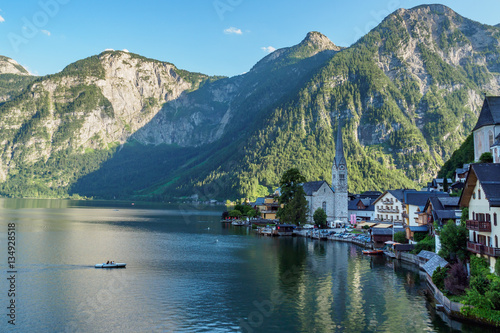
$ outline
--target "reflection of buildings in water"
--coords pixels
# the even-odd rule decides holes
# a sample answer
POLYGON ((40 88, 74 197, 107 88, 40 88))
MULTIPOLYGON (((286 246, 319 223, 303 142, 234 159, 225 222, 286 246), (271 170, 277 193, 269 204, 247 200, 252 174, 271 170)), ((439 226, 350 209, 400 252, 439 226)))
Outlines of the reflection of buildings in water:
POLYGON ((362 278, 369 269, 364 261, 356 256, 353 256, 349 262, 348 271, 348 281, 347 279, 349 294, 349 301, 346 310, 346 316, 342 326, 347 327, 352 331, 357 332, 364 330, 365 326, 365 318, 366 314, 364 310, 364 306, 365 302, 364 297, 364 287, 362 278))

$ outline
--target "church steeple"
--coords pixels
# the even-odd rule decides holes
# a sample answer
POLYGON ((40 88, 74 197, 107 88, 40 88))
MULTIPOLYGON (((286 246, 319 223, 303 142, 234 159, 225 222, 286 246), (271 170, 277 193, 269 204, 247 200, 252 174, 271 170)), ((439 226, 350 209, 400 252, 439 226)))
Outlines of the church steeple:
POLYGON ((348 221, 348 180, 347 165, 343 150, 342 129, 341 121, 339 115, 338 122, 336 146, 336 151, 332 167, 332 187, 334 191, 334 216, 335 220, 339 220, 345 223, 348 221))
POLYGON ((342 165, 346 166, 346 161, 344 156, 342 136, 340 119, 339 117, 336 145, 336 150, 334 162, 338 169, 340 165, 342 165))

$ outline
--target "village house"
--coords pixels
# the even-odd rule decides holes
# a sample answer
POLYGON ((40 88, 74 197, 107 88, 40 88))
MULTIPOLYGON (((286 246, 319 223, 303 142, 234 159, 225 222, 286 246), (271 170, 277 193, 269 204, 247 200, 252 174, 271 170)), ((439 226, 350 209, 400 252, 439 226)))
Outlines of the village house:
POLYGON ((375 219, 375 208, 373 203, 376 199, 364 198, 358 198, 348 202, 348 210, 350 218, 351 223, 356 223, 362 221, 371 221, 375 219))
POLYGON ((425 206, 422 212, 418 214, 417 223, 419 226, 424 225, 429 225, 430 229, 436 221, 440 228, 443 226, 450 220, 454 222, 458 225, 460 223, 461 213, 459 203, 460 197, 429 197, 425 206))
POLYGON ((404 195, 405 190, 401 189, 395 190, 387 190, 374 201, 373 204, 375 208, 374 216, 376 221, 384 222, 388 222, 396 224, 402 225, 403 221, 404 207, 403 201, 404 195))
POLYGON ((490 270, 493 271, 497 260, 500 255, 500 245, 499 243, 500 231, 499 219, 500 215, 500 164, 494 163, 486 164, 472 164, 466 181, 464 190, 460 198, 460 207, 468 207, 469 214, 466 226, 469 231, 469 240, 467 244, 467 249, 478 256, 486 257, 490 265, 490 270))

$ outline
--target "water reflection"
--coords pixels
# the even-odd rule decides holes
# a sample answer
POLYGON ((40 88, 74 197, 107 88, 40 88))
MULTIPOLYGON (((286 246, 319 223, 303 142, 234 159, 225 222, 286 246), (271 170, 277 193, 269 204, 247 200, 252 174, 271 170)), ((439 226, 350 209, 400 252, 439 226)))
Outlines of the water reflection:
MULTIPOLYGON (((196 209, 179 211, 175 206, 141 205, 98 203, 94 206, 90 202, 0 200, 0 227, 4 230, 7 222, 16 222, 19 233, 19 314, 19 324, 23 331, 51 332, 77 329, 94 332, 182 331, 193 332, 399 332, 450 331, 450 327, 469 332, 486 331, 472 326, 444 320, 428 301, 425 294, 425 281, 415 267, 379 256, 365 256, 357 246, 346 243, 319 241, 301 238, 279 238, 259 237, 246 228, 229 226, 223 227, 219 221, 220 212, 211 208, 206 211, 196 209), (120 271, 94 269, 93 264, 110 259, 127 262, 127 269, 120 271)), ((6 281, 0 281, 0 290, 6 290, 6 281)), ((0 268, 5 270, 5 261, 0 268)))

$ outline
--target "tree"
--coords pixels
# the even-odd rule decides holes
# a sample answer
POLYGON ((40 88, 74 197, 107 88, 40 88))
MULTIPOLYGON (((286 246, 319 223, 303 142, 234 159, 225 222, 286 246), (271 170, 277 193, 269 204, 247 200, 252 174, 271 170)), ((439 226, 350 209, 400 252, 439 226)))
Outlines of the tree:
POLYGON ((394 235, 394 241, 400 243, 406 243, 406 236, 404 232, 400 231, 401 232, 396 232, 394 235))
POLYGON ((493 163, 493 156, 491 152, 485 152, 480 156, 479 161, 481 163, 493 163))
POLYGON ((302 185, 305 181, 305 177, 300 172, 297 168, 291 168, 282 175, 280 182, 281 194, 278 202, 284 206, 278 209, 277 216, 284 222, 298 224, 306 222, 307 205, 307 201, 305 198, 305 194, 302 185))
POLYGON ((449 189, 447 177, 444 177, 443 180, 443 190, 444 192, 448 192, 448 188, 449 189))
POLYGON ((326 213, 325 212, 322 208, 318 208, 314 213, 313 217, 315 224, 319 226, 320 227, 326 227, 327 217, 326 213))
POLYGON ((444 280, 444 286, 446 290, 450 293, 454 295, 460 295, 464 294, 465 290, 469 284, 467 273, 464 266, 460 261, 451 266, 446 278, 444 280))
POLYGON ((440 232, 441 249, 439 252, 440 256, 450 261, 456 261, 456 258, 463 260, 467 257, 467 238, 468 232, 465 226, 462 225, 458 226, 450 219, 440 232))
POLYGON ((232 217, 239 217, 243 214, 240 211, 235 209, 236 210, 232 210, 229 212, 229 216, 232 217))

